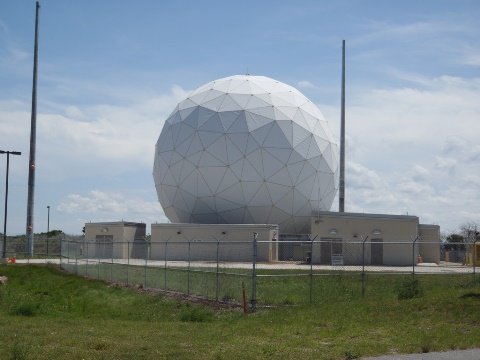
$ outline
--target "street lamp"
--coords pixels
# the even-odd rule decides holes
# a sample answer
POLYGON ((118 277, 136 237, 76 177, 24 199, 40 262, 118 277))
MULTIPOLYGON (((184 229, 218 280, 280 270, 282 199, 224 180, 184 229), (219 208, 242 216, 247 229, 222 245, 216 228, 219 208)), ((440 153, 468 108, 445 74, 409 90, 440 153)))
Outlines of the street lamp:
POLYGON ((9 156, 10 154, 15 155, 21 155, 21 152, 13 151, 6 151, 0 150, 0 154, 7 154, 6 178, 6 183, 5 202, 4 223, 4 233, 3 244, 2 259, 6 259, 6 239, 7 219, 7 215, 8 193, 8 189, 9 167, 9 156))
POLYGON ((48 215, 47 216, 47 257, 49 254, 49 224, 50 210, 50 206, 47 206, 48 215))

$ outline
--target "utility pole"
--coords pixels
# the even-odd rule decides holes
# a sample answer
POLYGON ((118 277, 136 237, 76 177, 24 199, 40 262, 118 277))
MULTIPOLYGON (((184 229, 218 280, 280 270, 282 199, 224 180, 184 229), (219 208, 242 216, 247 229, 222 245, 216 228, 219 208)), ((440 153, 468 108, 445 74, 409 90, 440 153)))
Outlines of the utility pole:
POLYGON ((39 16, 40 4, 37 0, 36 5, 35 36, 34 49, 33 81, 32 94, 31 126, 30 141, 29 171, 28 184, 27 216, 26 225, 26 256, 32 256, 33 254, 34 233, 33 231, 34 219, 34 200, 35 178, 35 164, 36 142, 36 121, 37 99, 37 80, 38 58, 38 34, 39 16))

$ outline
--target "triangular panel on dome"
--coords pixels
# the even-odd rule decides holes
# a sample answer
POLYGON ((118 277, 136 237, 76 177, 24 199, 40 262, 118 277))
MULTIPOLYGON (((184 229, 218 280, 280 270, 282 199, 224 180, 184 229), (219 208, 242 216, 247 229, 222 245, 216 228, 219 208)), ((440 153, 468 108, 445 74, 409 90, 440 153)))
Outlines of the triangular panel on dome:
POLYGON ((280 82, 277 81, 263 76, 255 76, 251 81, 253 82, 266 93, 269 93, 276 92, 277 87, 279 86, 280 82))
MULTIPOLYGON (((248 206, 261 206, 272 205, 272 200, 267 189, 267 187, 265 183, 263 183, 258 189, 253 197, 247 202, 248 206)), ((244 187, 244 193, 245 191, 245 185, 244 187)))
POLYGON ((330 133, 329 129, 327 127, 326 129, 326 124, 317 123, 315 126, 314 130, 314 134, 318 137, 326 140, 327 141, 333 141, 333 137, 330 133))
POLYGON ((247 109, 248 112, 262 116, 270 121, 275 121, 275 112, 273 107, 271 106, 262 106, 264 107, 260 107, 247 109))
POLYGON ((272 126, 270 130, 270 131, 262 144, 263 147, 276 148, 280 148, 291 149, 291 144, 288 138, 287 138, 277 122, 275 122, 272 126))
POLYGON ((167 119, 166 124, 175 125, 173 124, 181 123, 183 120, 179 112, 177 111, 175 111, 175 112, 171 114, 169 118, 167 119))
POLYGON ((297 107, 299 106, 298 101, 295 94, 293 92, 289 91, 283 91, 281 92, 277 92, 276 91, 275 96, 277 99, 274 100, 278 102, 282 101, 284 102, 281 106, 288 106, 297 107))
POLYGON ((306 138, 299 143, 294 146, 294 150, 301 156, 304 158, 308 157, 307 156, 311 141, 313 136, 311 134, 310 137, 306 138))
POLYGON ((317 173, 314 178, 314 180, 312 185, 311 192, 309 198, 312 201, 319 201, 321 198, 321 176, 319 176, 324 174, 317 173))
POLYGON ((255 221, 252 215, 249 213, 248 208, 245 208, 244 217, 241 223, 246 224, 255 224, 255 221))
MULTIPOLYGON (((272 147, 270 146, 271 144, 271 140, 269 143, 270 145, 265 145, 266 140, 270 138, 270 133, 274 127, 277 130, 279 130, 278 125, 277 127, 275 123, 271 123, 262 127, 255 129, 257 130, 251 131, 251 132, 252 137, 254 137, 255 141, 263 147, 263 146, 272 147)), ((283 137, 283 141, 283 143, 280 138, 279 140, 279 148, 285 148, 285 145, 288 149, 290 146, 286 144, 288 143, 287 139, 282 136, 284 135, 280 131, 281 135, 279 136, 283 137)))
POLYGON ((249 131, 247 124, 245 113, 243 110, 229 127, 227 131, 227 133, 231 134, 236 133, 248 133, 249 131))
POLYGON ((261 181, 242 181, 241 183, 242 191, 246 204, 248 204, 257 193, 263 184, 263 182, 261 181))
POLYGON ((221 167, 217 167, 213 166, 215 167, 202 167, 198 169, 206 183, 207 183, 212 195, 216 193, 216 190, 221 182, 222 178, 226 171, 226 168, 222 166, 221 167))
POLYGON ((172 174, 172 170, 169 168, 166 173, 163 179, 162 180, 162 185, 166 185, 177 186, 178 184, 176 183, 174 175, 172 174))
POLYGON ((185 204, 188 209, 188 212, 192 213, 197 197, 188 191, 183 190, 185 189, 180 188, 178 191, 179 195, 180 194, 184 200, 185 204))
POLYGON ((230 93, 232 94, 228 94, 231 98, 231 99, 237 103, 240 108, 244 110, 247 106, 248 102, 249 102, 252 95, 248 94, 242 94, 230 93))
POLYGON ((182 120, 182 122, 193 112, 198 109, 198 107, 197 105, 195 106, 183 109, 178 111, 182 120))
POLYGON ((248 133, 247 145, 245 150, 245 154, 248 154, 256 150, 260 147, 261 147, 261 144, 258 143, 254 136, 250 133, 249 135, 248 133))
POLYGON ((243 80, 243 79, 240 81, 232 81, 231 85, 229 89, 229 93, 242 94, 247 94, 252 95, 252 91, 249 80, 243 80))
POLYGON ((306 101, 303 105, 302 103, 302 110, 310 115, 316 119, 323 120, 325 119, 323 115, 317 106, 310 101, 306 101))
POLYGON ((257 94, 256 97, 257 97, 264 102, 270 107, 272 107, 272 95, 268 92, 264 92, 266 93, 257 94))
POLYGON ((169 166, 172 166, 182 161, 184 158, 183 156, 179 154, 175 151, 172 153, 172 157, 171 157, 169 166))
POLYGON ((287 114, 286 114, 275 107, 273 107, 273 116, 276 121, 288 121, 290 124, 292 120, 287 114))
POLYGON ((255 80, 254 78, 253 80, 249 80, 251 90, 251 94, 255 95, 255 96, 259 94, 264 94, 266 93, 265 89, 264 89, 260 86, 258 84, 255 80))
POLYGON ((242 112, 242 110, 236 110, 234 111, 225 111, 219 112, 219 115, 223 129, 224 132, 227 132, 228 130, 240 115, 242 112))
POLYGON ((218 210, 216 207, 216 205, 215 196, 206 196, 208 197, 204 197, 200 198, 201 201, 210 208, 212 208, 216 213, 218 210))
POLYGON ((266 126, 270 126, 273 124, 274 120, 271 118, 266 117, 253 113, 249 111, 245 111, 245 115, 246 121, 248 128, 249 131, 252 132, 258 129, 266 126))
POLYGON ((268 218, 267 221, 268 224, 279 224, 286 221, 292 217, 288 214, 279 208, 275 206, 273 206, 268 218))
POLYGON ((204 108, 203 106, 199 106, 198 109, 198 124, 197 128, 199 128, 213 116, 218 113, 210 109, 204 108))
POLYGON ((175 120, 175 116, 177 116, 179 107, 178 104, 175 108, 169 115, 165 121, 166 124, 173 124, 171 123, 175 120))
MULTIPOLYGON (((292 103, 292 99, 286 99, 286 98, 282 96, 278 96, 278 94, 274 94, 272 97, 272 103, 275 107, 282 108, 294 108, 294 109, 298 108, 298 106, 292 103)), ((279 94, 284 94, 282 93, 281 93, 279 94)))
POLYGON ((255 224, 266 224, 273 206, 249 206, 247 209, 246 213, 248 213, 253 220, 255 224))
POLYGON ((267 191, 268 191, 270 197, 273 204, 277 203, 280 199, 284 197, 292 188, 291 186, 284 185, 271 182, 266 182, 267 191))
POLYGON ((169 171, 174 179, 175 184, 179 184, 181 180, 180 175, 181 177, 182 166, 182 162, 180 161, 175 164, 169 166, 169 171))
POLYGON ((293 181, 290 176, 290 174, 286 166, 285 166, 276 173, 275 176, 269 179, 270 182, 290 187, 294 186, 293 185, 293 181))
POLYGON ((208 91, 198 91, 200 89, 196 89, 198 90, 194 93, 189 96, 189 99, 198 105, 203 103, 208 94, 208 91))
POLYGON ((227 93, 229 92, 230 83, 233 81, 230 79, 222 79, 224 80, 217 81, 216 80, 212 86, 212 89, 222 92, 227 93))
POLYGON ((212 100, 223 96, 226 94, 224 92, 212 89, 210 89, 205 91, 206 95, 203 100, 202 103, 203 104, 207 103, 212 100))
POLYGON ((200 142, 201 148, 202 150, 208 147, 219 139, 223 137, 225 135, 222 133, 199 130, 198 133, 198 138, 200 142))
POLYGON ((178 190, 176 193, 174 201, 172 205, 176 208, 186 213, 187 213, 191 212, 192 208, 188 206, 182 194, 181 190, 178 190))
POLYGON ((199 130, 209 132, 223 133, 224 131, 220 117, 218 113, 216 113, 213 115, 199 127, 199 130))
POLYGON ((178 109, 179 111, 190 108, 193 108, 199 105, 196 102, 189 98, 186 98, 186 99, 179 103, 178 105, 178 109))
POLYGON ((164 207, 171 206, 174 202, 174 201, 178 187, 176 186, 169 186, 171 185, 162 184, 161 189, 162 191, 159 198, 160 201, 163 208, 164 207))
MULTIPOLYGON (((210 145, 204 151, 217 159, 221 162, 221 165, 228 165, 227 145, 226 138, 227 137, 223 136, 216 141, 210 145)), ((209 165, 212 166, 219 166, 217 165, 209 165)))
MULTIPOLYGON (((300 211, 305 211, 305 207, 307 204, 309 208, 310 207, 309 200, 302 194, 298 191, 294 191, 293 201, 292 204, 293 214, 296 215, 300 213, 301 214, 303 213, 300 211)), ((310 214, 312 209, 310 208, 306 214, 310 214)))
POLYGON ((294 123, 290 126, 292 127, 293 139, 292 145, 295 147, 299 144, 307 139, 311 138, 312 136, 311 132, 295 123, 294 123))
POLYGON ((296 150, 293 150, 287 162, 288 166, 290 164, 292 164, 305 161, 305 158, 300 155, 296 150))
POLYGON ((306 163, 302 170, 302 172, 299 177, 297 181, 297 187, 296 185, 297 190, 301 192, 307 196, 311 194, 311 190, 314 184, 315 178, 317 174, 316 169, 312 168, 308 163, 306 163))
POLYGON ((213 110, 213 111, 218 112, 227 95, 225 94, 223 94, 219 96, 212 99, 208 101, 204 101, 201 105, 202 107, 213 110))
POLYGON ((169 151, 169 150, 173 149, 173 137, 172 133, 171 126, 167 126, 169 127, 164 127, 164 128, 161 133, 156 144, 156 151, 159 152, 169 151))
POLYGON ((191 220, 190 222, 194 223, 213 224, 217 224, 218 222, 218 216, 216 212, 211 212, 213 213, 193 213, 191 216, 191 220))
POLYGON ((276 120, 275 124, 279 127, 283 134, 286 139, 288 140, 289 146, 291 149, 293 142, 293 132, 292 121, 290 120, 276 120))
POLYGON ((310 130, 309 125, 304 116, 304 114, 301 110, 300 107, 296 112, 293 118, 294 122, 305 129, 307 129, 310 133, 310 130))
POLYGON ((230 136, 226 136, 226 149, 227 163, 229 164, 233 164, 244 156, 243 152, 240 151, 237 146, 230 138, 230 136))
POLYGON ((257 96, 251 96, 245 108, 247 110, 255 109, 260 108, 270 107, 271 109, 271 103, 266 102, 257 96))
POLYGON ((275 107, 275 111, 279 113, 278 115, 278 119, 282 117, 289 120, 293 120, 298 110, 298 107, 288 106, 281 106, 279 107, 275 107))
POLYGON ((246 162, 245 158, 241 158, 243 159, 240 159, 234 163, 230 165, 230 169, 235 175, 238 179, 242 179, 242 176, 244 164, 246 162))
POLYGON ((222 218, 225 223, 232 224, 239 224, 243 223, 243 221, 245 213, 245 207, 241 207, 239 208, 230 210, 222 211, 218 213, 218 216, 222 218))
POLYGON ((174 136, 176 146, 177 146, 185 141, 191 136, 195 133, 196 130, 189 125, 184 122, 174 126, 178 128, 178 132, 176 136, 174 136))
POLYGON ((316 142, 314 137, 313 139, 314 140, 310 142, 310 146, 306 157, 308 159, 317 157, 322 155, 322 152, 318 146, 317 140, 316 142))
MULTIPOLYGON (((243 165, 241 178, 243 182, 258 181, 263 181, 263 169, 261 168, 256 168, 247 160, 245 160, 243 165)), ((234 171, 233 168, 232 171, 234 171)))
POLYGON ((268 179, 279 171, 285 166, 283 162, 278 160, 277 158, 270 153, 264 149, 262 149, 263 174, 265 179, 268 179))
POLYGON ((291 156, 291 152, 295 151, 290 148, 286 149, 282 148, 273 148, 265 147, 264 150, 274 157, 283 164, 287 164, 291 156))
MULTIPOLYGON (((182 150, 183 146, 183 144, 180 145, 177 149, 177 151, 181 154, 185 156, 190 156, 200 151, 203 151, 203 145, 201 142, 200 135, 199 137, 198 131, 197 133, 193 135, 192 140, 185 154, 182 150)), ((189 143, 186 140, 185 144, 189 143)))
MULTIPOLYGON (((179 215, 185 215, 187 214, 181 213, 177 213, 176 209, 170 206, 171 207, 165 207, 164 210, 165 215, 171 222, 175 223, 182 222, 181 216, 180 218, 179 215)), ((189 215, 186 216, 190 217, 189 216, 189 215)))
POLYGON ((216 196, 223 198, 223 199, 231 201, 239 204, 240 205, 244 206, 246 203, 243 193, 243 189, 240 182, 222 191, 217 193, 216 196))
POLYGON ((194 194, 198 194, 198 182, 199 172, 197 171, 193 171, 195 172, 192 172, 187 176, 182 179, 182 183, 180 185, 181 189, 190 193, 194 194))
POLYGON ((299 174, 299 175, 296 182, 298 184, 303 182, 307 178, 315 175, 317 171, 308 161, 305 161, 300 173, 299 174))
POLYGON ((263 149, 259 148, 252 152, 247 155, 246 159, 262 178, 262 180, 265 176, 264 175, 264 166, 261 153, 262 153, 262 150, 263 149))
POLYGON ((198 126, 199 112, 200 107, 197 106, 184 118, 183 123, 185 123, 189 125, 194 129, 197 129, 199 125, 198 126))
POLYGON ((224 163, 211 153, 204 151, 202 155, 198 164, 199 168, 210 167, 220 167, 224 168, 224 163))
POLYGON ((215 207, 217 211, 218 212, 229 211, 235 209, 244 208, 244 205, 240 204, 236 202, 230 201, 221 197, 222 196, 216 196, 214 200, 215 200, 215 207))
POLYGON ((195 215, 202 214, 216 213, 215 209, 209 206, 200 198, 198 198, 194 206, 192 213, 192 215, 195 214, 195 215))
POLYGON ((229 188, 234 185, 239 183, 239 179, 238 178, 232 171, 229 167, 228 167, 225 172, 219 185, 216 191, 217 194, 229 188))
POLYGON ((325 155, 321 160, 319 165, 318 170, 319 171, 323 173, 331 173, 333 169, 332 168, 328 162, 326 160, 325 155))
POLYGON ((318 119, 312 115, 302 109, 301 111, 303 112, 303 116, 305 120, 308 125, 308 129, 313 132, 317 127, 318 119))
POLYGON ((286 213, 293 214, 293 204, 292 206, 294 199, 294 191, 292 188, 287 194, 274 204, 277 207, 284 210, 286 213))
POLYGON ((199 175, 197 179, 198 188, 198 192, 197 193, 198 197, 211 196, 214 194, 211 188, 208 183, 207 179, 204 178, 202 173, 199 170, 199 175))
POLYGON ((287 169, 294 185, 297 183, 297 180, 305 163, 305 161, 300 162, 294 163, 287 165, 287 169))

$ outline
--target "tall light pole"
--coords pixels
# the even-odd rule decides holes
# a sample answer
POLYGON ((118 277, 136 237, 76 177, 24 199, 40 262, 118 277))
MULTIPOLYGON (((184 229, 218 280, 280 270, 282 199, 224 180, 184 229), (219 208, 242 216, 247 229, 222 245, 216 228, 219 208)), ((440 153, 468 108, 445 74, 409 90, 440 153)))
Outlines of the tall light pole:
POLYGON ((49 228, 49 224, 50 210, 50 206, 47 206, 48 215, 47 218, 47 236, 48 238, 49 228))
POLYGON ((2 259, 6 259, 6 241, 7 221, 7 214, 8 194, 8 190, 9 168, 9 156, 10 154, 15 155, 21 155, 21 152, 13 151, 6 151, 0 150, 0 154, 7 154, 6 176, 6 182, 5 201, 4 222, 4 231, 3 244, 2 259))
POLYGON ((49 224, 50 210, 50 206, 47 206, 47 213, 48 211, 47 220, 47 257, 49 254, 49 224))

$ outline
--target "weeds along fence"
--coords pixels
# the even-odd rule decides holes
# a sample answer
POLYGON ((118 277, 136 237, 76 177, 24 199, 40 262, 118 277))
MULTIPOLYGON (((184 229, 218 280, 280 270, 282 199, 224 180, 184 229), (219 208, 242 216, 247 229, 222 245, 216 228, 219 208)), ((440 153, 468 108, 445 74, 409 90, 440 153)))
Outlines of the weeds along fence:
MULTIPOLYGON (((157 289, 167 292, 174 292, 219 302, 248 306, 253 310, 259 307, 336 301, 340 298, 352 298, 397 296, 399 289, 405 281, 435 276, 442 287, 457 286, 461 283, 475 280, 476 272, 475 261, 454 263, 440 260, 441 244, 422 241, 421 247, 418 238, 381 243, 377 240, 364 238, 339 241, 335 239, 297 238, 293 241, 287 237, 282 241, 258 241, 254 234, 251 239, 240 241, 225 241, 217 238, 150 241, 139 239, 131 241, 120 241, 113 239, 107 241, 62 239, 61 246, 60 262, 63 269, 81 275, 148 289, 157 289), (423 263, 419 251, 426 248, 439 260, 434 263, 423 263)), ((471 258, 470 245, 465 248, 464 259, 471 258)))

